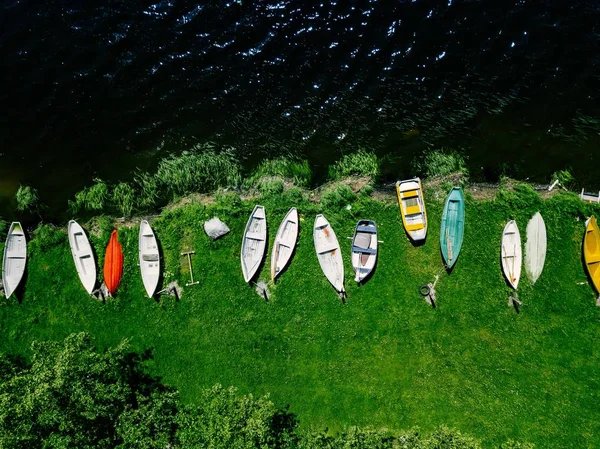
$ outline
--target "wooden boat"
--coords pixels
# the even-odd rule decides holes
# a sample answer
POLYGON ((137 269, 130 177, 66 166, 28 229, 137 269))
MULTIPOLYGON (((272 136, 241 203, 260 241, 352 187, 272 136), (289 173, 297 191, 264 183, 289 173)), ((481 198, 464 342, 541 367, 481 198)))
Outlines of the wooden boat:
POLYGON ((329 223, 323 215, 319 214, 315 218, 313 235, 315 250, 321 267, 326 277, 336 290, 341 296, 345 296, 344 281, 344 269, 342 256, 337 238, 333 229, 329 223))
POLYGON ((245 282, 250 282, 257 272, 263 259, 266 250, 267 228, 265 210, 263 206, 258 205, 253 209, 246 226, 242 241, 241 250, 241 264, 245 282))
MULTIPOLYGON (((583 250, 584 260, 588 273, 597 292, 600 293, 600 232, 596 218, 593 216, 587 220, 583 246, 583 250)), ((600 296, 598 299, 597 305, 600 305, 600 296)))
POLYGON ((153 296, 158 285, 160 274, 160 258, 157 240, 153 231, 147 220, 142 220, 140 224, 138 249, 141 274, 144 286, 149 297, 153 296))
POLYGON ((503 232, 501 247, 501 260, 503 272, 511 287, 516 290, 517 289, 520 277, 522 261, 522 255, 520 234, 515 221, 511 220, 506 225, 503 232))
POLYGON ((465 203, 463 193, 461 187, 454 187, 450 192, 446 200, 442 218, 440 236, 440 246, 445 265, 448 269, 452 269, 458 258, 463 243, 465 220, 465 203))
POLYGON ((292 207, 285 216, 278 229, 274 242, 271 258, 271 280, 274 281, 277 276, 282 272, 289 262, 293 253, 297 241, 299 226, 299 216, 296 208, 292 207))
POLYGON ((397 195, 400 207, 401 215, 405 230, 411 239, 415 242, 420 242, 425 240, 427 233, 427 218, 421 182, 419 177, 411 179, 397 182, 396 187, 397 195))
POLYGON ((23 277, 26 265, 27 251, 27 247, 26 238, 22 227, 19 222, 13 222, 9 229, 3 254, 2 277, 3 288, 7 299, 13 294, 23 277))
POLYGON ((75 266, 81 282, 88 293, 91 294, 96 283, 97 274, 96 265, 93 252, 89 240, 82 227, 76 221, 72 220, 68 222, 68 235, 69 243, 75 266))
POLYGON ((547 248, 547 236, 545 224, 541 215, 538 211, 530 220, 527 226, 527 239, 525 247, 525 269, 527 276, 533 285, 540 276, 544 266, 547 248))
POLYGON ((123 254, 121 246, 118 240, 118 231, 114 230, 111 235, 106 251, 104 263, 104 282, 111 296, 113 297, 121 281, 123 270, 123 254))
POLYGON ((353 268, 355 272, 355 281, 359 283, 366 279, 373 270, 377 261, 378 247, 378 240, 377 227, 375 221, 367 220, 358 221, 352 241, 351 259, 353 268))

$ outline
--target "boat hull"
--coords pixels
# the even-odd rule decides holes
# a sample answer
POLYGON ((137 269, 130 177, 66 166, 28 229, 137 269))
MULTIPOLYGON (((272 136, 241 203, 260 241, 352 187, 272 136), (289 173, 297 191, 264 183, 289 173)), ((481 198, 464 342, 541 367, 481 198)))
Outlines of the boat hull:
POLYGON ((290 261, 297 242, 299 227, 299 216, 296 208, 291 208, 282 221, 278 229, 273 246, 271 257, 271 280, 274 281, 277 276, 283 271, 290 261))
POLYGON ((142 279, 147 295, 152 298, 157 288, 160 276, 160 258, 157 239, 150 225, 147 220, 142 220, 140 224, 138 244, 139 262, 142 279))
POLYGON ((454 187, 447 197, 443 213, 440 235, 440 246, 445 265, 449 269, 453 268, 457 260, 461 250, 464 237, 465 215, 465 205, 464 196, 461 188, 454 187))
POLYGON ((583 245, 583 252, 585 265, 596 292, 600 294, 600 230, 596 219, 593 215, 587 222, 583 245))
POLYGON ((3 254, 2 275, 3 288, 7 299, 13 294, 19 285, 24 275, 27 258, 27 244, 25 235, 22 227, 19 222, 13 222, 9 229, 3 254))
POLYGON ((526 274, 532 285, 536 283, 542 272, 545 262, 547 247, 547 236, 545 223, 540 213, 538 211, 530 220, 526 228, 527 239, 525 249, 525 268, 526 274))
POLYGON ((415 243, 421 243, 425 241, 427 234, 427 217, 421 180, 417 177, 412 179, 396 182, 396 190, 402 219, 404 228, 410 239, 415 243))
POLYGON ((517 290, 521 272, 522 258, 522 254, 520 234, 515 221, 511 219, 504 228, 501 247, 501 260, 503 272, 510 286, 515 290, 517 290))
POLYGON ((257 205, 252 212, 246 226, 242 241, 240 258, 241 262, 242 270, 245 282, 250 282, 256 274, 264 257, 266 250, 267 226, 265 210, 263 206, 257 205))
POLYGON ((369 220, 358 221, 352 241, 351 256, 351 260, 355 275, 355 281, 358 283, 362 282, 371 274, 375 267, 378 255, 378 236, 376 222, 369 220))
POLYGON ((96 265, 92 248, 88 238, 83 229, 75 220, 70 220, 68 226, 68 235, 70 247, 75 266, 80 280, 86 291, 90 294, 93 292, 96 282, 97 272, 96 265))
POLYGON ((114 230, 111 235, 108 246, 107 245, 105 256, 103 274, 104 272, 104 282, 111 296, 114 296, 120 284, 123 272, 123 261, 124 259, 121 245, 118 240, 118 231, 114 230))
POLYGON ((320 214, 315 217, 313 235, 315 250, 322 270, 327 279, 334 287, 339 294, 345 294, 344 281, 344 269, 342 256, 336 235, 329 223, 323 215, 320 214))

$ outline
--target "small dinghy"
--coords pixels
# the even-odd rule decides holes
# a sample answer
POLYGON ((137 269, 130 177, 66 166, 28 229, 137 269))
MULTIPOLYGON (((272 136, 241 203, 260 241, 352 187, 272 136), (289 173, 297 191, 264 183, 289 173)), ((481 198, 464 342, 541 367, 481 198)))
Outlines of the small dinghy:
POLYGON ((368 277, 373 270, 377 261, 378 245, 378 239, 376 223, 370 220, 361 220, 358 221, 352 241, 352 246, 351 259, 353 268, 355 272, 355 280, 358 284, 368 277))
POLYGON ((396 188, 403 224, 406 231, 413 242, 419 243, 425 240, 427 233, 427 218, 422 188, 421 181, 419 177, 411 179, 397 182, 396 188))
POLYGON ((337 238, 333 229, 329 223, 323 215, 320 214, 316 216, 314 224, 314 244, 317 256, 321 267, 326 277, 340 295, 340 296, 345 297, 344 280, 344 269, 342 256, 337 238))
POLYGON ((154 233, 147 220, 142 220, 140 224, 139 237, 139 263, 144 286, 149 297, 153 297, 159 282, 160 272, 160 258, 158 248, 158 244, 154 233))
POLYGON ((519 282, 521 272, 522 260, 522 254, 520 234, 515 221, 511 220, 506 225, 503 232, 501 247, 501 260, 503 272, 511 287, 516 290, 519 282))
POLYGON ((72 220, 68 222, 68 237, 71 251, 77 272, 79 276, 80 280, 89 295, 93 292, 97 276, 96 265, 92 249, 89 240, 82 227, 76 221, 72 220))
MULTIPOLYGON (((593 216, 587 220, 583 246, 583 252, 584 260, 588 273, 597 292, 600 293, 600 230, 596 218, 593 216)), ((600 297, 599 297, 596 304, 600 306, 600 297)))
POLYGON ((7 300, 12 295, 18 286, 22 279, 25 271, 27 252, 27 247, 25 235, 22 227, 19 222, 13 222, 10 227, 7 237, 3 255, 2 276, 3 287, 7 300))
POLYGON ((297 209, 292 207, 284 218, 280 225, 275 238, 271 258, 271 280, 274 281, 277 276, 282 272, 289 262, 293 253, 297 241, 299 225, 299 219, 297 209))
POLYGON ((113 230, 109 243, 106 249, 103 272, 104 274, 104 282, 111 296, 114 296, 122 278, 123 270, 123 254, 121 246, 118 240, 118 230, 113 230))
POLYGON ((440 235, 440 247, 444 262, 448 270, 452 269, 458 258, 463 243, 465 220, 465 204, 462 189, 454 186, 447 198, 444 209, 442 219, 440 235))
POLYGON ((538 211, 531 219, 528 224, 526 229, 527 235, 527 239, 525 249, 525 270, 531 284, 535 284, 543 269, 545 261, 547 246, 547 236, 545 224, 541 215, 538 211))
POLYGON ((253 210, 247 223, 243 237, 241 248, 241 264, 245 282, 250 282, 257 272, 263 259, 266 249, 267 227, 265 211, 263 206, 257 205, 253 210))

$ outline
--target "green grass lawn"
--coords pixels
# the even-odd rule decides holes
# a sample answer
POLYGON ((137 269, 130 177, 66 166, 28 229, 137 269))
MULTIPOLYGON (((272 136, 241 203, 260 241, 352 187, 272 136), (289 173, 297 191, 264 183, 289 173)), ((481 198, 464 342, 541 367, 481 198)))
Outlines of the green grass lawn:
MULTIPOLYGON (((182 286, 189 278, 186 260, 178 253, 194 248, 193 267, 199 285, 185 288, 180 302, 164 295, 159 302, 146 297, 137 266, 137 228, 123 228, 118 235, 125 251, 124 278, 116 297, 103 304, 88 297, 75 273, 65 229, 42 229, 30 243, 27 281, 19 301, 2 299, 0 309, 0 351, 27 355, 32 339, 58 340, 73 332, 88 331, 100 347, 115 345, 124 337, 130 339, 135 350, 153 350, 151 371, 179 389, 184 400, 192 403, 201 390, 216 383, 238 386, 243 393, 269 394, 278 405, 289 405, 303 426, 338 430, 351 425, 404 429, 417 426, 429 432, 443 423, 480 438, 489 447, 511 439, 534 442, 541 447, 600 447, 600 392, 600 310, 595 307, 595 296, 585 274, 580 255, 586 207, 569 195, 559 195, 543 202, 526 188, 522 193, 504 195, 494 201, 476 201, 467 196, 465 243, 452 275, 443 273, 437 286, 438 308, 431 309, 418 294, 419 286, 430 281, 442 267, 438 236, 444 195, 428 195, 429 230, 427 244, 415 249, 406 238, 395 201, 377 202, 362 196, 350 209, 324 210, 343 247, 348 301, 343 305, 322 273, 311 242, 314 214, 324 211, 293 192, 261 200, 267 211, 270 242, 289 206, 296 205, 301 213, 301 228, 297 250, 291 264, 272 289, 271 302, 265 302, 243 280, 239 258, 242 231, 254 204, 223 197, 214 205, 192 204, 168 211, 151 221, 162 247, 166 282, 176 279, 182 286), (519 295, 524 304, 519 314, 506 304, 511 293, 500 271, 500 240, 503 227, 510 218, 515 218, 524 237, 527 220, 539 209, 545 218, 549 238, 546 266, 534 288, 522 273, 519 295), (358 218, 376 219, 381 240, 379 260, 374 276, 364 286, 355 286, 350 261, 350 239, 358 218), (230 226, 232 233, 213 243, 204 233, 202 223, 216 214, 230 226)), ((100 265, 112 225, 107 218, 83 226, 103 231, 91 237, 100 265)), ((269 277, 269 256, 259 277, 269 277)))

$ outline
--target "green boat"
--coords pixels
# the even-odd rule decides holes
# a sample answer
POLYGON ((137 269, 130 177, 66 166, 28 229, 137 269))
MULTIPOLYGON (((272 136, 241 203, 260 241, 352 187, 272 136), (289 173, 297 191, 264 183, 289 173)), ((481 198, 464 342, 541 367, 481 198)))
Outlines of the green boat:
POLYGON ((442 255, 446 266, 450 270, 454 265, 459 255, 463 241, 464 233, 465 205, 463 193, 461 187, 454 187, 450 192, 446 201, 443 213, 440 235, 440 243, 442 255))

